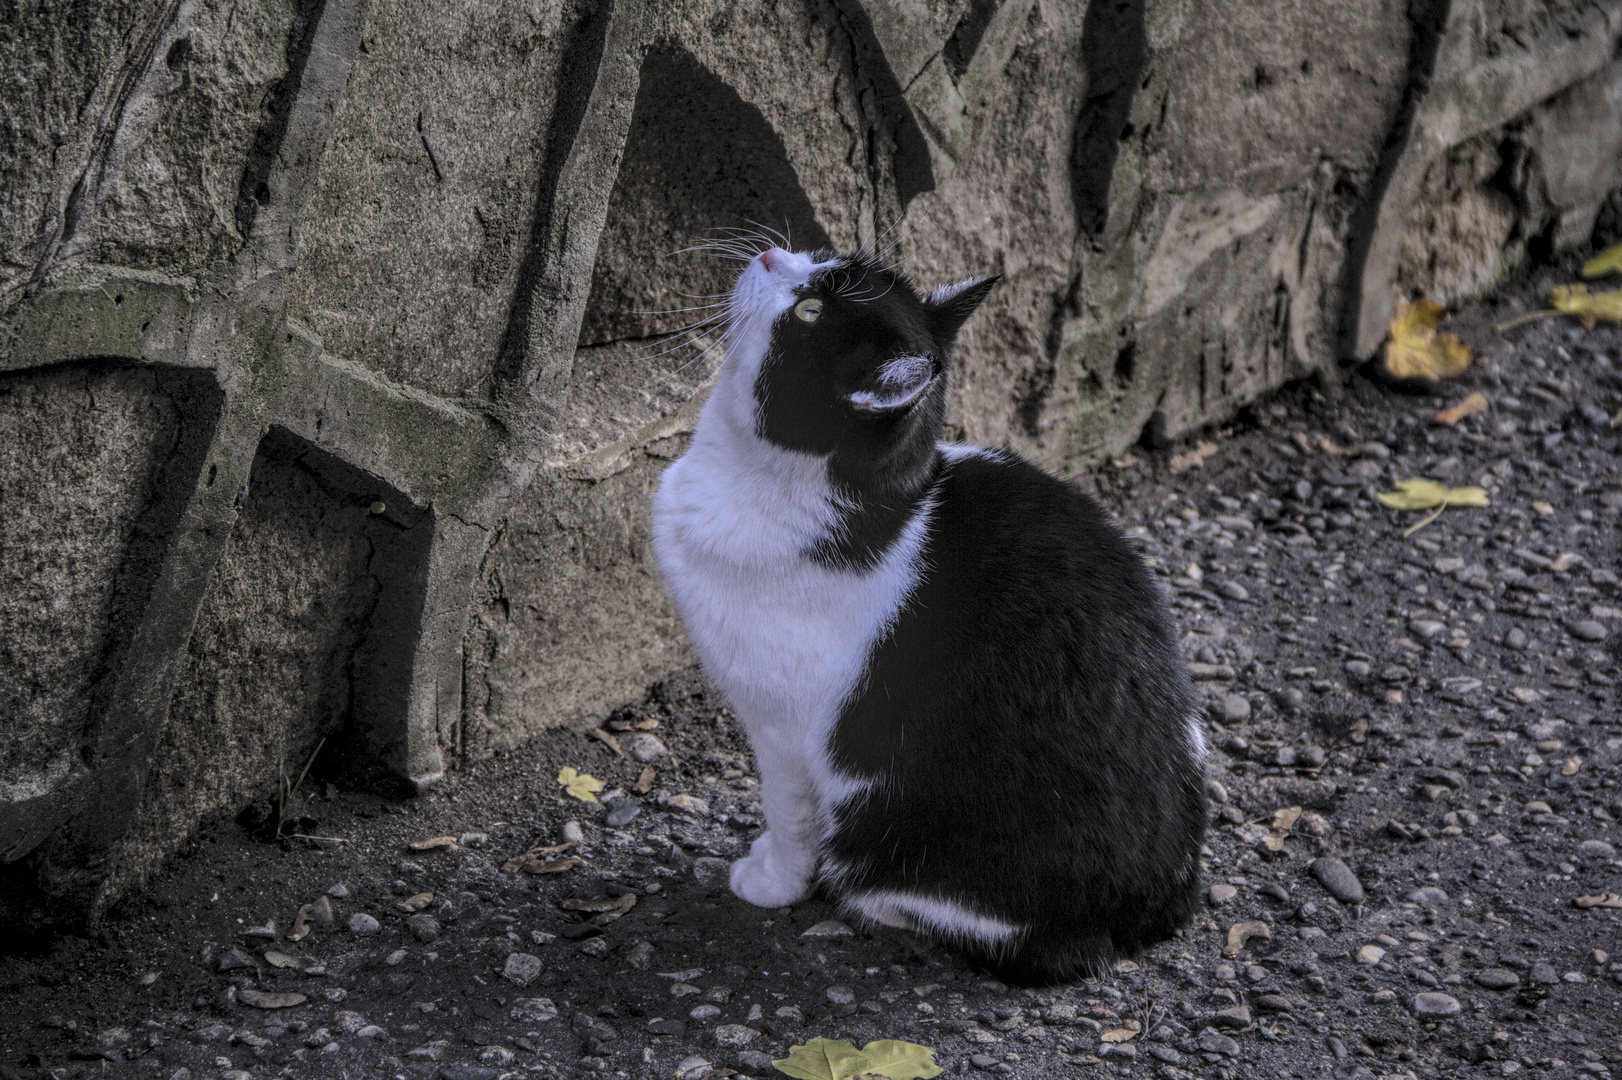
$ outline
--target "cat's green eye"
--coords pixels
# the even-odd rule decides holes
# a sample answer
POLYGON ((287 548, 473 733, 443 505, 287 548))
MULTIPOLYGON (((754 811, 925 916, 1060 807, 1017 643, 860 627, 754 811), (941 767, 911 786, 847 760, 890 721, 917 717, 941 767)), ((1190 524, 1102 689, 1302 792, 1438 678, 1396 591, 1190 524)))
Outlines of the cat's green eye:
POLYGON ((807 323, 813 323, 819 318, 822 311, 823 304, 821 300, 812 298, 801 300, 794 308, 795 315, 801 320, 807 323))

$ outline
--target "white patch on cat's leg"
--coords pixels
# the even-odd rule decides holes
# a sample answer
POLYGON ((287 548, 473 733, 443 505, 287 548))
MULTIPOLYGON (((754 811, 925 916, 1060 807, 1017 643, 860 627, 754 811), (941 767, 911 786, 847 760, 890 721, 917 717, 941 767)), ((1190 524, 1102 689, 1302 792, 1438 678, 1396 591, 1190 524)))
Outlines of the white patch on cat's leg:
POLYGON ((730 879, 731 890, 739 897, 756 906, 772 908, 787 906, 803 900, 810 892, 817 862, 817 806, 813 786, 804 768, 792 753, 770 746, 771 738, 756 739, 756 752, 761 774, 762 803, 768 829, 752 843, 750 855, 733 863, 730 879))
POLYGON ((962 903, 938 897, 917 895, 889 889, 875 889, 846 896, 844 903, 877 923, 933 933, 952 939, 973 941, 990 945, 1005 945, 1022 932, 1021 926, 979 913, 962 903))

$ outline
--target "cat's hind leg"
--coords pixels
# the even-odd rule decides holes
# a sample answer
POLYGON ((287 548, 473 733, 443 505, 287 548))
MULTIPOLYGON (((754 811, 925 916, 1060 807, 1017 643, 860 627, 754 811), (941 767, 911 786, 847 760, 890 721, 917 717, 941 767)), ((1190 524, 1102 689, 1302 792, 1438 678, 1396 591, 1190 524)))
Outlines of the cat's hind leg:
POLYGON ((802 758, 790 747, 771 746, 768 739, 757 739, 754 746, 761 777, 762 804, 768 828, 752 843, 750 854, 733 864, 729 883, 734 894, 756 906, 774 908, 794 904, 809 895, 816 869, 818 852, 818 809, 814 786, 802 758))

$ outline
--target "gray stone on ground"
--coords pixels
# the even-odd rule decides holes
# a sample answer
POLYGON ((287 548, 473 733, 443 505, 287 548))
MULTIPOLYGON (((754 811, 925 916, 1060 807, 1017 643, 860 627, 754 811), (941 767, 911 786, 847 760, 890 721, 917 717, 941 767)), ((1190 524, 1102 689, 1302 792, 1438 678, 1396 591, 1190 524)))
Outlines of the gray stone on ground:
POLYGON ((622 749, 638 763, 647 764, 660 760, 668 756, 668 750, 663 742, 655 736, 647 733, 636 733, 620 738, 622 749))
POLYGON ((370 914, 358 912, 351 915, 347 923, 349 930, 358 935, 371 935, 380 933, 381 926, 377 919, 370 914))
POLYGON ((1365 897, 1364 889, 1357 877, 1343 861, 1334 857, 1321 857, 1310 863, 1310 871, 1323 887, 1340 902, 1351 905, 1362 903, 1365 897))
POLYGON ((519 998, 514 1000, 510 1013, 511 1020, 523 1023, 537 1023, 555 1019, 558 1014, 555 1004, 549 998, 519 998))
POLYGON ((1532 965, 1528 974, 1528 983, 1535 985, 1553 985, 1560 981, 1560 975, 1550 963, 1540 961, 1532 965))
POLYGON ((1571 623, 1569 629, 1572 635, 1584 641, 1595 642, 1603 641, 1608 635, 1608 630, 1604 624, 1595 620, 1582 620, 1571 623))
POLYGON ((1478 985, 1491 990, 1506 990, 1519 985, 1519 977, 1512 971, 1506 968, 1498 967, 1489 967, 1476 972, 1474 978, 1478 985))
POLYGON ((424 914, 418 914, 410 917, 407 921, 407 926, 416 940, 424 944, 431 944, 439 938, 441 930, 438 920, 431 916, 424 914))
POLYGON ((695 859, 693 867, 694 878, 707 889, 727 885, 730 875, 730 862, 722 857, 704 856, 695 859))
POLYGON ((1450 995, 1439 992, 1426 992, 1416 995, 1413 1005, 1415 1013, 1421 1016, 1429 1016, 1442 1017, 1456 1015, 1462 1010, 1462 1006, 1458 1000, 1450 995))
POLYGON ((503 977, 521 987, 526 986, 541 974, 543 967, 542 961, 532 954, 520 953, 511 953, 507 958, 502 971, 503 977))
POLYGON ((1436 886, 1424 886, 1411 891, 1404 896, 1405 901, 1413 903, 1428 904, 1446 903, 1450 897, 1445 890, 1436 886))
POLYGON ((1252 709, 1249 700, 1240 694, 1226 694, 1217 702, 1216 711, 1219 719, 1226 724, 1242 723, 1250 718, 1252 709))

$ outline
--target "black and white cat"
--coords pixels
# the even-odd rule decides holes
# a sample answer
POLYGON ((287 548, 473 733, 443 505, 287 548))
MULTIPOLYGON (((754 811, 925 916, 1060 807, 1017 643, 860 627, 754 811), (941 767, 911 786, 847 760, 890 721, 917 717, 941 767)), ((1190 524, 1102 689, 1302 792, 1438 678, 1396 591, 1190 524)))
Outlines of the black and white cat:
POLYGON ((868 256, 767 249, 749 261, 729 299, 727 356, 687 452, 666 471, 654 502, 653 548, 692 642, 748 732, 760 771, 767 828, 732 869, 731 889, 748 903, 775 908, 802 900, 819 880, 860 916, 945 937, 1010 980, 1037 984, 1083 976, 1169 936, 1194 910, 1204 820, 1204 746, 1192 693, 1165 607, 1147 570, 1095 502, 1010 453, 939 442, 953 339, 996 280, 971 280, 920 296, 907 279, 868 256))

